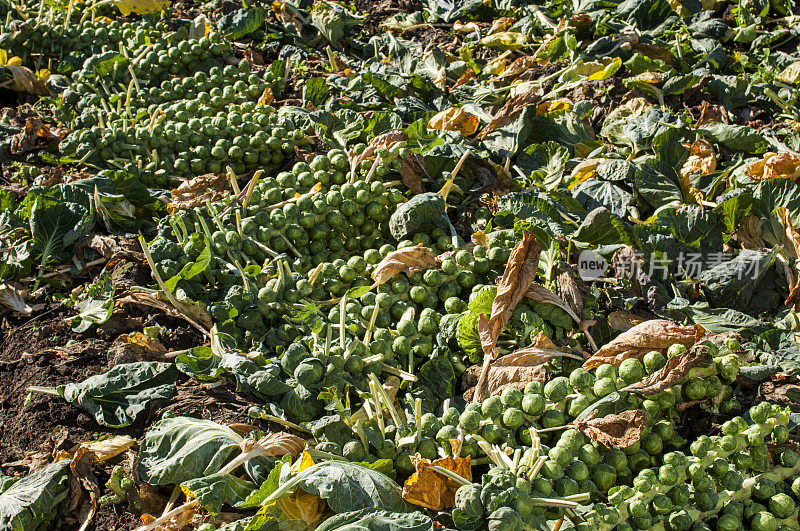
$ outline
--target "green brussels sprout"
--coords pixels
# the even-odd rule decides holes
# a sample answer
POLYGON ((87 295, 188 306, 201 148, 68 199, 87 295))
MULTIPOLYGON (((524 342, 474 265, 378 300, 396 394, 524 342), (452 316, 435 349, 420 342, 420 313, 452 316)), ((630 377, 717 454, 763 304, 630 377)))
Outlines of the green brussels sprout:
POLYGON ((689 531, 692 526, 693 519, 686 510, 681 509, 671 513, 667 519, 668 527, 671 531, 689 531))
POLYGON ((562 426, 567 422, 562 411, 556 409, 552 409, 544 412, 539 420, 543 428, 559 427, 562 426))
POLYGON ((524 394, 521 406, 524 413, 535 417, 541 415, 546 405, 544 397, 540 394, 524 394))
POLYGON ((349 460, 357 462, 363 460, 366 452, 362 443, 358 440, 351 440, 344 444, 342 448, 342 456, 349 460))
POLYGON ((635 358, 628 358, 621 363, 618 370, 620 378, 627 384, 631 384, 639 381, 645 376, 645 368, 641 361, 635 358))
POLYGON ((479 517, 483 515, 484 509, 481 499, 481 486, 472 484, 462 486, 456 491, 455 500, 456 507, 469 516, 475 518, 479 517))
POLYGON ((501 394, 501 399, 505 407, 521 408, 522 404, 523 397, 523 393, 519 390, 513 387, 506 387, 501 394))
POLYGON ((467 410, 460 414, 459 422, 459 426, 468 433, 476 433, 480 428, 480 424, 482 420, 481 414, 474 410, 467 410))
POLYGON ((522 519, 519 512, 509 507, 501 507, 490 513, 488 521, 488 529, 491 531, 522 531, 523 529, 522 519))
POLYGON ((554 482, 553 487, 554 492, 560 497, 572 496, 579 493, 579 488, 578 483, 570 477, 566 476, 558 477, 554 482))
POLYGON ((592 475, 592 479, 602 493, 603 492, 607 491, 616 484, 617 478, 616 468, 606 463, 600 463, 595 467, 592 475))
POLYGON ((543 395, 544 391, 543 390, 543 384, 538 381, 532 381, 525 385, 524 394, 538 394, 543 395))
POLYGON ((614 379, 609 377, 603 378, 598 378, 595 382, 592 389, 594 394, 598 397, 603 397, 617 391, 616 383, 614 379))
POLYGON ((565 377, 561 376, 553 379, 544 385, 544 395, 547 400, 552 403, 559 402, 565 398, 570 391, 569 380, 565 377))
POLYGON ((771 479, 762 477, 755 482, 752 491, 754 497, 759 500, 767 500, 776 494, 776 485, 771 479))
POLYGON ((423 434, 427 436, 431 436, 435 435, 442 426, 441 421, 432 413, 426 413, 421 416, 421 424, 420 428, 423 434))
POLYGON ((570 384, 575 390, 582 391, 585 389, 590 389, 594 383, 594 376, 587 370, 580 367, 571 372, 569 379, 570 384))
POLYGON ((754 515, 750 522, 750 527, 752 531, 777 531, 778 527, 778 523, 775 516, 766 511, 760 511, 754 515))
POLYGON ((653 373, 663 368, 666 363, 666 357, 659 351, 650 351, 644 355, 643 360, 644 366, 648 373, 653 373))
POLYGON ((698 509, 704 512, 713 510, 716 506, 719 500, 719 496, 715 490, 712 489, 700 492, 695 492, 694 497, 694 503, 698 509))
POLYGON ((320 382, 324 375, 324 367, 320 361, 313 358, 311 358, 299 363, 294 372, 294 377, 298 382, 300 384, 306 387, 310 387, 314 386, 320 382))
POLYGON ((697 400, 701 400, 707 396, 708 386, 706 382, 701 378, 691 378, 683 387, 683 393, 687 400, 692 401, 697 400))
POLYGON ((716 531, 738 531, 741 526, 741 519, 734 514, 727 513, 720 516, 717 521, 716 526, 716 531))
POLYGON ((671 345, 667 350, 667 357, 670 358, 678 355, 684 353, 687 349, 687 347, 681 344, 676 343, 671 345))
MULTIPOLYGON (((487 418, 494 419, 499 418, 503 411, 503 403, 500 397, 496 396, 493 396, 486 399, 481 405, 481 409, 483 416, 487 418)), ((523 402, 524 405, 524 399, 523 402)))
POLYGON ((777 493, 770 498, 768 504, 769 510, 776 518, 781 519, 788 518, 795 513, 796 507, 794 500, 788 495, 784 493, 777 493))
POLYGON ((567 475, 573 479, 578 482, 588 479, 590 472, 588 466, 584 462, 580 460, 576 460, 571 463, 567 467, 565 471, 567 475))
POLYGON ((502 417, 502 421, 503 425, 509 429, 513 430, 521 426, 525 419, 525 417, 522 411, 514 407, 508 407, 503 413, 502 417))
POLYGON ((442 422, 447 425, 457 426, 460 417, 460 413, 457 408, 451 406, 446 410, 442 416, 442 422))

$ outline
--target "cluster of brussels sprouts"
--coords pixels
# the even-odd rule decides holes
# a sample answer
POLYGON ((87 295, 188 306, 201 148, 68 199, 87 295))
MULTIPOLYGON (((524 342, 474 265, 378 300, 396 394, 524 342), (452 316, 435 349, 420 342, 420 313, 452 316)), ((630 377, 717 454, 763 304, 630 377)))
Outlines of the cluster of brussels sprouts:
POLYGON ((723 424, 720 436, 701 436, 690 444, 691 456, 677 451, 664 454, 661 467, 643 469, 635 478, 632 485, 619 485, 609 491, 608 504, 595 504, 589 517, 593 529, 668 529, 678 531, 701 529, 736 530, 746 521, 751 529, 776 531, 782 519, 795 518, 799 483, 796 479, 800 467, 797 454, 785 445, 788 438, 788 411, 767 403, 760 403, 750 409, 751 426, 740 416, 723 424))

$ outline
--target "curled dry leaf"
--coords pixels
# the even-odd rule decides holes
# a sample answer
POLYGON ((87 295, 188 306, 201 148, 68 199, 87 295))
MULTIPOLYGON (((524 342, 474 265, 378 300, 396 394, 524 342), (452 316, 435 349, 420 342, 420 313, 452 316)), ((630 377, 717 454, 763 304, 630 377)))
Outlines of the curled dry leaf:
POLYGON ((568 186, 571 189, 589 179, 594 177, 597 173, 597 168, 604 159, 600 158, 590 158, 582 161, 576 165, 572 172, 570 182, 568 186))
POLYGON ((406 247, 390 253, 377 265, 371 275, 374 282, 373 287, 380 285, 388 281, 400 272, 410 275, 416 272, 436 267, 436 257, 431 250, 421 244, 413 247, 406 247))
POLYGON ((535 283, 531 284, 525 296, 535 301, 554 305, 564 310, 576 323, 580 324, 581 320, 572 307, 560 297, 545 287, 535 283))
POLYGON ((724 106, 703 101, 701 105, 701 113, 695 125, 696 129, 702 126, 720 122, 728 124, 729 122, 727 111, 724 106))
POLYGON ((592 418, 588 420, 577 421, 574 425, 576 429, 593 440, 598 442, 609 448, 616 448, 620 449, 627 448, 639 441, 646 424, 646 417, 643 411, 637 409, 625 411, 619 414, 612 414, 599 418, 592 418))
POLYGON ((745 170, 745 175, 754 180, 767 180, 777 178, 787 178, 793 180, 797 179, 800 175, 800 156, 788 152, 777 154, 773 152, 764 153, 763 159, 748 164, 745 170))
POLYGON ((539 259, 542 249, 535 237, 525 230, 521 241, 512 249, 503 274, 498 280, 497 287, 497 293, 493 302, 491 316, 487 319, 482 313, 479 325, 479 332, 484 353, 489 356, 493 351, 498 338, 502 330, 508 321, 517 305, 528 292, 532 284, 538 268, 539 259))
POLYGON ((117 456, 134 446, 138 441, 126 435, 112 435, 107 438, 83 443, 79 447, 79 451, 83 450, 92 452, 96 457, 98 462, 102 462, 117 456))
POLYGON ((18 65, 6 64, 5 68, 9 70, 12 74, 14 82, 14 90, 18 92, 25 92, 36 95, 45 96, 49 96, 50 92, 44 83, 38 79, 36 74, 30 69, 26 67, 18 65))
POLYGON ((4 283, 0 284, 0 304, 21 315, 28 316, 32 313, 33 309, 26 301, 28 297, 28 291, 19 283, 9 281, 4 283))
POLYGON ((790 212, 784 207, 777 207, 774 212, 784 230, 781 243, 782 245, 793 259, 797 259, 800 258, 800 235, 793 225, 790 212))
POLYGON ((623 332, 627 331, 639 324, 648 320, 628 311, 613 311, 607 318, 609 325, 614 329, 623 332))
POLYGON ((765 247, 765 243, 761 235, 762 221, 758 216, 751 214, 747 214, 741 220, 732 238, 745 249, 757 250, 765 247))
POLYGON ((490 243, 488 237, 483 231, 479 230, 472 234, 471 238, 471 242, 475 245, 480 245, 485 247, 489 247, 490 243))
POLYGON ((82 245, 91 249, 97 252, 102 256, 109 259, 115 256, 136 257, 143 257, 137 240, 136 239, 118 235, 110 235, 92 234, 83 241, 82 245))
POLYGON ((704 330, 700 325, 682 326, 667 320, 656 319, 643 322, 624 332, 598 350, 594 355, 584 362, 583 367, 587 369, 595 368, 605 363, 617 366, 628 358, 642 358, 648 351, 656 350, 664 352, 673 344, 677 343, 691 348, 704 334, 704 330))
MULTIPOLYGON (((96 513, 100 491, 99 483, 92 471, 93 465, 99 462, 98 456, 92 451, 85 447, 80 447, 76 452, 70 464, 70 468, 74 477, 80 486, 88 495, 88 499, 83 499, 77 503, 70 503, 73 512, 72 516, 82 523, 80 529, 86 529, 96 513)), ((74 497, 71 501, 77 501, 74 497)))
POLYGON ((708 365, 713 360, 705 345, 698 345, 668 359, 666 365, 658 371, 638 382, 621 390, 635 394, 653 394, 661 392, 681 382, 689 373, 695 367, 708 365))
POLYGON ((497 80, 510 81, 524 73, 528 72, 539 64, 534 56, 523 56, 513 61, 496 79, 497 80))
POLYGON ((432 461, 421 458, 418 453, 412 460, 416 470, 405 483, 403 487, 402 497, 406 502, 434 510, 448 509, 455 507, 455 493, 462 484, 428 468, 432 465, 438 466, 455 473, 468 481, 472 481, 472 474, 470 462, 470 458, 454 457, 448 456, 432 461))
POLYGON ((306 446, 305 440, 295 435, 283 432, 267 434, 256 442, 251 439, 246 439, 242 443, 242 448, 244 452, 251 450, 257 445, 260 449, 259 455, 268 456, 281 456, 289 454, 295 459, 302 454, 306 446))
POLYGON ((710 174, 716 169, 717 161, 715 152, 712 145, 708 141, 700 139, 690 144, 683 144, 683 147, 688 150, 690 155, 681 168, 679 174, 679 179, 682 192, 687 201, 696 203, 702 200, 702 194, 693 184, 691 180, 692 176, 702 176, 710 174))
POLYGON ((417 153, 409 152, 407 157, 400 158, 401 164, 399 171, 403 184, 415 195, 425 192, 422 182, 423 177, 425 174, 425 165, 424 158, 417 153))
POLYGON ((43 148, 51 142, 60 140, 69 134, 69 130, 65 128, 51 128, 49 125, 42 123, 40 119, 33 117, 28 117, 24 127, 21 132, 11 137, 9 150, 12 154, 17 155, 43 148))
POLYGON ((569 357, 581 361, 582 357, 558 350, 551 340, 540 334, 531 345, 498 358, 490 363, 482 385, 480 379, 482 365, 474 365, 467 369, 463 379, 465 386, 472 384, 476 385, 464 393, 465 400, 483 400, 488 397, 500 394, 506 387, 513 387, 522 390, 529 382, 534 381, 544 382, 547 375, 545 364, 554 357, 569 357))
POLYGON ((510 123, 527 107, 535 104, 539 102, 541 98, 541 91, 532 91, 516 95, 508 99, 500 109, 495 114, 492 119, 481 131, 478 135, 478 139, 484 139, 492 132, 510 123))
POLYGON ((512 17, 501 17, 494 20, 490 29, 488 33, 490 35, 497 33, 506 31, 510 27, 516 22, 516 18, 512 17))
POLYGON ((477 78, 477 75, 473 69, 467 68, 463 73, 458 79, 453 86, 452 89, 454 89, 467 84, 473 80, 477 78))
POLYGON ((476 132, 480 124, 480 119, 475 115, 461 108, 456 107, 452 107, 434 115, 429 121, 427 125, 428 129, 451 131, 458 132, 465 136, 470 136, 476 132))
POLYGON ((186 320, 206 334, 213 324, 209 313, 197 303, 182 301, 178 301, 185 314, 179 311, 175 308, 165 299, 161 293, 141 288, 132 288, 116 302, 120 304, 136 304, 151 307, 162 310, 169 316, 183 320, 186 320), (191 320, 185 316, 190 315, 191 320))
POLYGON ((172 199, 168 206, 168 210, 171 214, 179 210, 184 210, 204 205, 206 201, 214 202, 226 196, 230 193, 230 184, 228 178, 223 172, 219 174, 207 174, 198 176, 183 182, 178 188, 171 190, 172 199))

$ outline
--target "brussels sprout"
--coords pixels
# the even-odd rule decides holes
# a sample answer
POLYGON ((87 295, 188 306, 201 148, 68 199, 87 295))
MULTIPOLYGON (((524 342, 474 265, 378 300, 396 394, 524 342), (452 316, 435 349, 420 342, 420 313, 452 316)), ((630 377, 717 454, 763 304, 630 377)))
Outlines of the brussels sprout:
POLYGON ((755 482, 752 491, 754 497, 759 500, 767 500, 776 494, 776 485, 771 479, 762 477, 755 482))
POLYGON ((666 357, 659 351, 650 351, 644 355, 643 359, 643 363, 645 368, 649 373, 653 373, 663 368, 666 363, 666 357))
POLYGON ((623 379, 627 385, 640 381, 645 375, 645 368, 641 361, 635 358, 628 358, 621 363, 619 367, 619 377, 623 379))
POLYGON ((481 405, 481 411, 484 417, 492 419, 496 419, 502 414, 503 410, 503 403, 500 397, 496 396, 493 396, 486 399, 481 405))
POLYGON ((351 440, 344 444, 342 448, 342 456, 351 461, 361 461, 363 458, 366 452, 362 444, 359 440, 351 440))
POLYGON ((456 491, 455 498, 456 507, 469 516, 475 518, 479 517, 483 515, 484 509, 481 499, 481 486, 472 484, 462 486, 456 491))
POLYGON ((468 433, 475 433, 479 430, 482 419, 481 414, 474 410, 467 410, 462 413, 459 418, 459 426, 468 433))
POLYGON ((754 515, 750 522, 750 527, 752 531, 776 531, 778 528, 778 523, 775 516, 765 511, 760 511, 754 515))
POLYGON ((616 484, 617 478, 617 474, 615 468, 606 463, 600 463, 595 468, 592 475, 592 479, 602 493, 603 492, 607 491, 616 484))
POLYGON ((561 376, 555 378, 544 385, 544 395, 547 400, 552 403, 559 402, 565 398, 570 391, 569 380, 565 377, 561 376))
POLYGON ((502 422, 505 427, 512 430, 517 428, 522 425, 525 419, 524 415, 522 411, 514 407, 508 407, 503 413, 502 418, 502 422))
POLYGON ((513 387, 506 387, 501 394, 501 398, 502 402, 505 407, 513 407, 518 409, 522 407, 523 394, 521 391, 513 387))
POLYGON ((294 372, 294 377, 298 382, 300 384, 306 387, 311 387, 319 383, 322 379, 324 375, 324 368, 321 362, 313 358, 311 358, 298 364, 294 372))
POLYGON ((604 378, 598 378, 595 382, 593 386, 593 393, 598 397, 603 397, 608 395, 616 391, 617 389, 616 383, 614 379, 609 377, 604 378))
POLYGON ((543 384, 538 381, 532 381, 525 385, 524 394, 538 394, 543 395, 543 384))
POLYGON ((794 514, 796 507, 794 500, 791 497, 784 493, 777 493, 770 498, 768 504, 769 510, 776 518, 781 519, 787 518, 794 514))
POLYGON ((616 369, 613 365, 609 364, 603 364, 596 368, 595 377, 598 380, 605 378, 616 379, 618 375, 616 369))
POLYGON ((494 511, 489 515, 488 528, 491 531, 522 531, 523 527, 522 523, 522 519, 519 512, 509 507, 500 507, 494 511))
POLYGON ((708 386, 706 382, 701 378, 691 378, 683 387, 683 392, 686 399, 690 401, 695 400, 701 400, 707 396, 708 386))
POLYGON ((458 423, 460 416, 460 412, 454 407, 449 407, 444 413, 442 417, 442 422, 447 425, 456 426, 458 423))
POLYGON ((563 413, 556 409, 552 409, 544 412, 539 420, 543 428, 548 428, 562 426, 565 424, 566 420, 563 413))
POLYGON ((594 376, 588 370, 581 368, 577 368, 571 372, 569 379, 570 384, 575 390, 582 391, 585 389, 590 389, 594 383, 594 376))
POLYGON ((716 524, 716 531, 738 531, 741 525, 741 521, 739 517, 734 514, 727 513, 720 516, 716 524))

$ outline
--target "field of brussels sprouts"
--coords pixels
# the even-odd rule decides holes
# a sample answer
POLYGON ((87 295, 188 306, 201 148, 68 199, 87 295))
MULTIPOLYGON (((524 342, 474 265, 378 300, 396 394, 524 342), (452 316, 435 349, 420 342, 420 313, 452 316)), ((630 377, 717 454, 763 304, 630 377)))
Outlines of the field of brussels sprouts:
POLYGON ((792 0, 242 0, 10 0, 0 3, 0 505, 0 531, 75 530, 199 531, 470 530, 511 531, 800 531, 800 4, 792 0))

